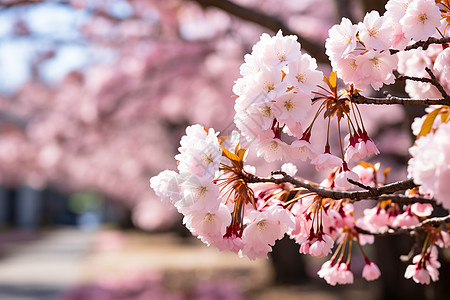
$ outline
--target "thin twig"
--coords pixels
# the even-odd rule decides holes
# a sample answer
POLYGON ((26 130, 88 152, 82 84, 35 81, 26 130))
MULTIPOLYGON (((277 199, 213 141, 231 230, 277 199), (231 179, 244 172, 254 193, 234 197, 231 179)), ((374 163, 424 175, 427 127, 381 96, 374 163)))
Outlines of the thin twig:
POLYGON ((355 185, 363 189, 367 190, 371 191, 374 187, 368 186, 361 183, 352 179, 348 178, 347 177, 347 181, 354 185, 355 185))
POLYGON ((428 73, 431 78, 431 84, 433 84, 439 91, 445 100, 446 99, 450 99, 449 95, 447 93, 440 83, 439 82, 434 74, 430 68, 426 67, 425 68, 426 72, 428 73))
POLYGON ((432 83, 433 83, 433 80, 429 78, 417 77, 410 76, 404 75, 400 75, 396 78, 399 80, 410 80, 419 82, 432 83))
POLYGON ((420 82, 429 83, 436 87, 439 91, 445 100, 446 99, 450 99, 449 95, 447 93, 438 80, 430 68, 426 67, 425 66, 425 71, 427 72, 430 77, 431 78, 417 77, 411 76, 401 75, 396 78, 399 80, 410 80, 420 82))

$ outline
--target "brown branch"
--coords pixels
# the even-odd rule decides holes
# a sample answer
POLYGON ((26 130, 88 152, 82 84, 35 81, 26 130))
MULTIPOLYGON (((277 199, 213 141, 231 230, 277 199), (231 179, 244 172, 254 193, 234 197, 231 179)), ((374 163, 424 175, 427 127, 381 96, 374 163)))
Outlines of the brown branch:
POLYGON ((349 178, 347 178, 347 181, 354 185, 355 185, 361 188, 369 191, 373 189, 375 188, 367 185, 365 185, 359 182, 349 178))
POLYGON ((11 8, 17 6, 31 5, 44 3, 44 0, 14 0, 10 1, 0 1, 0 8, 2 9, 6 9, 11 8))
POLYGON ((439 91, 443 97, 445 99, 450 100, 450 98, 446 91, 445 90, 439 82, 434 74, 429 67, 425 67, 426 72, 428 73, 431 79, 431 84, 433 84, 439 91))
POLYGON ((399 80, 410 80, 420 82, 428 83, 432 83, 433 81, 433 80, 429 78, 417 77, 410 76, 404 75, 400 75, 396 78, 399 80))
POLYGON ((429 74, 430 78, 417 77, 402 75, 398 76, 397 79, 402 80, 410 80, 420 82, 429 83, 436 87, 439 91, 443 97, 444 99, 449 100, 450 98, 446 91, 445 90, 439 82, 434 74, 429 67, 425 67, 425 71, 429 74))
MULTIPOLYGON (((406 51, 420 48, 421 46, 423 50, 427 50, 430 45, 433 44, 445 44, 450 43, 450 37, 438 38, 430 37, 425 41, 419 41, 413 44, 406 47, 403 51, 406 51)), ((390 49, 390 53, 393 54, 400 52, 400 50, 394 49, 390 49)))
POLYGON ((416 231, 421 229, 424 226, 428 225, 435 226, 439 226, 443 224, 448 223, 450 222, 450 215, 446 215, 448 216, 440 217, 436 217, 425 220, 418 224, 413 226, 401 228, 390 228, 387 230, 383 232, 375 233, 368 231, 358 227, 356 227, 356 229, 359 233, 372 235, 377 236, 388 236, 404 234, 409 234, 416 231))
POLYGON ((423 203, 431 204, 434 206, 438 206, 435 200, 433 199, 423 197, 419 197, 415 196, 411 197, 404 195, 397 194, 393 195, 382 195, 375 197, 374 196, 374 200, 391 200, 396 203, 399 204, 404 204, 423 203))
POLYGON ((203 7, 215 7, 241 19, 254 23, 269 29, 274 32, 281 30, 286 35, 296 35, 304 50, 310 53, 313 53, 318 62, 327 63, 329 62, 328 56, 326 55, 323 47, 309 40, 304 38, 294 31, 289 28, 286 24, 279 19, 275 17, 253 9, 239 5, 229 0, 189 0, 196 2, 203 7))
POLYGON ((269 182, 277 184, 288 182, 297 187, 301 187, 317 194, 322 197, 338 200, 346 198, 357 201, 359 200, 371 198, 387 194, 391 194, 396 192, 413 188, 417 186, 412 179, 409 179, 393 183, 380 187, 375 187, 367 191, 338 191, 322 188, 302 180, 299 180, 281 171, 276 171, 271 174, 275 175, 278 174, 283 176, 280 178, 261 178, 254 175, 250 174, 244 180, 248 183, 269 182))
POLYGON ((397 97, 389 95, 385 98, 379 98, 367 97, 358 93, 350 96, 349 101, 359 104, 364 104, 387 105, 393 104, 410 105, 450 105, 450 98, 444 99, 417 99, 405 98, 397 97))

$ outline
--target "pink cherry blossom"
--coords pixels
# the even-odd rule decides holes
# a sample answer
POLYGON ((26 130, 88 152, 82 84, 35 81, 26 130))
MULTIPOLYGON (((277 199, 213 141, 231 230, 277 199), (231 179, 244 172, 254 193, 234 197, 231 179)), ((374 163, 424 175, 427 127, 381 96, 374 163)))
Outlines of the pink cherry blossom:
POLYGON ((420 268, 415 265, 409 265, 406 270, 404 275, 406 279, 412 278, 417 283, 425 284, 429 284, 430 282, 430 276, 427 270, 423 268, 420 268))
POLYGON ((302 92, 306 94, 310 94, 312 90, 316 89, 316 85, 322 80, 323 76, 322 72, 317 70, 317 65, 316 60, 307 54, 302 54, 297 60, 293 61, 288 64, 288 72, 285 79, 288 83, 289 86, 295 86, 299 88, 302 92))
POLYGON ((332 246, 333 247, 334 243, 333 239, 327 235, 326 234, 322 235, 321 235, 314 240, 310 242, 309 250, 308 251, 310 255, 317 257, 322 257, 327 255, 332 252, 331 251, 332 246))
POLYGON ((277 138, 267 139, 263 140, 258 143, 258 148, 257 155, 262 157, 268 162, 285 159, 289 159, 289 145, 277 138))
POLYGON ((411 2, 415 1, 413 0, 389 0, 385 6, 386 10, 385 16, 386 16, 391 19, 393 23, 399 23, 402 18, 404 17, 407 10, 411 2))
POLYGON ((354 279, 353 274, 350 269, 348 264, 342 262, 342 263, 339 264, 338 271, 338 278, 337 283, 342 284, 352 284, 354 279))
POLYGON ((361 165, 358 165, 354 167, 353 166, 352 171, 355 172, 359 177, 359 181, 363 184, 368 185, 372 184, 374 177, 374 172, 373 168, 370 167, 366 168, 361 165))
POLYGON ((408 266, 406 270, 404 275, 407 279, 411 278, 417 283, 425 284, 429 284, 431 280, 436 282, 439 278, 439 274, 438 269, 440 265, 439 261, 437 261, 438 252, 436 247, 432 246, 427 252, 416 255, 413 259, 413 264, 408 266))
POLYGON ((308 158, 312 159, 317 156, 316 151, 313 147, 310 142, 303 139, 302 139, 294 141, 291 145, 291 154, 293 158, 295 158, 300 159, 304 161, 308 158))
POLYGON ((433 206, 431 204, 423 203, 415 203, 411 205, 411 212, 420 217, 426 217, 432 214, 433 210, 433 206))
POLYGON ((359 37, 364 44, 366 48, 374 49, 379 50, 385 50, 389 49, 391 42, 390 42, 393 31, 392 23, 389 19, 379 15, 378 11, 372 11, 366 14, 363 21, 358 24, 359 37))
POLYGON ((184 216, 183 222, 190 231, 198 235, 201 239, 205 241, 214 243, 214 241, 218 239, 222 239, 223 235, 225 234, 226 228, 231 222, 231 214, 227 206, 220 204, 219 208, 213 213, 208 212, 204 211, 192 211, 184 216))
POLYGON ((409 209, 408 208, 405 212, 396 216, 394 221, 392 223, 393 226, 398 227, 408 227, 413 226, 419 224, 419 221, 417 217, 413 215, 409 209))
POLYGON ((443 79, 450 80, 450 47, 449 49, 448 47, 438 54, 434 63, 434 69, 440 73, 443 79))
POLYGON ((252 260, 258 257, 266 257, 268 252, 269 252, 277 239, 281 239, 287 231, 295 227, 295 221, 293 215, 289 212, 276 205, 273 205, 263 212, 253 211, 246 217, 249 221, 246 228, 244 229, 242 239, 245 244, 241 252, 242 254, 247 256, 252 260))
POLYGON ((339 264, 334 264, 332 260, 329 260, 324 263, 321 268, 318 272, 319 277, 324 279, 327 283, 333 286, 334 286, 338 283, 339 277, 340 276, 338 268, 339 268, 339 264))
POLYGON ((324 153, 317 156, 313 159, 312 158, 311 163, 315 165, 317 170, 319 171, 330 170, 341 165, 342 163, 342 159, 336 156, 329 153, 324 153))
POLYGON ((402 24, 402 29, 406 37, 417 41, 422 40, 426 40, 430 36, 431 36, 435 33, 436 29, 440 24, 440 19, 441 15, 439 9, 434 0, 415 0, 409 4, 404 17, 400 21, 401 26, 402 24))
POLYGON ((353 51, 356 47, 356 40, 357 26, 352 24, 350 20, 346 18, 342 18, 340 25, 334 25, 329 31, 329 38, 327 38, 325 45, 326 49, 326 53, 330 58, 332 62, 337 60, 342 57, 344 57, 353 51))
POLYGON ((286 163, 281 166, 281 170, 291 176, 295 176, 298 171, 297 167, 294 164, 290 163, 286 163))
POLYGON ((426 194, 430 193, 434 195, 438 202, 442 204, 446 208, 450 208, 450 198, 448 193, 450 188, 448 184, 450 177, 450 171, 447 167, 450 160, 450 154, 449 150, 450 144, 448 137, 450 133, 450 123, 446 123, 440 125, 435 133, 430 133, 420 138, 416 141, 416 145, 410 148, 410 152, 412 156, 408 164, 408 175, 414 179, 416 183, 421 184, 420 189, 426 194))
POLYGON ((295 60, 300 57, 300 49, 301 45, 297 41, 297 36, 292 35, 288 36, 283 36, 281 29, 276 36, 272 37, 270 41, 264 49, 263 54, 264 59, 264 63, 270 67, 278 68, 283 66, 290 62, 295 60))
MULTIPOLYGON (((370 49, 363 55, 356 56, 355 60, 357 67, 358 65, 357 71, 360 77, 357 81, 353 82, 356 86, 361 87, 366 86, 370 84, 375 90, 379 90, 383 84, 391 84, 395 82, 395 78, 392 72, 395 69, 398 62, 398 59, 396 55, 392 55, 388 52, 384 51, 378 51, 370 49)), ((343 80, 349 83, 344 77, 343 80)))
POLYGON ((345 170, 338 173, 337 174, 334 181, 336 185, 336 187, 347 189, 354 189, 356 185, 351 184, 347 179, 351 179, 355 181, 359 181, 359 176, 354 172, 349 170, 345 170))
POLYGON ((362 277, 368 281, 372 281, 378 279, 381 274, 381 273, 378 267, 375 263, 371 262, 367 263, 366 263, 363 269, 362 276, 362 277))

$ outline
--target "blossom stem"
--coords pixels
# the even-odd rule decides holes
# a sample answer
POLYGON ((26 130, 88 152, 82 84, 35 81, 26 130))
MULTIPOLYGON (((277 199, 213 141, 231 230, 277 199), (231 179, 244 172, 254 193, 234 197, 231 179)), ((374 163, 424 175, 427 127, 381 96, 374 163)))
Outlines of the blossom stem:
POLYGON ((359 240, 359 234, 357 234, 356 237, 357 239, 357 243, 360 249, 362 254, 363 254, 364 259, 366 263, 366 264, 370 264, 370 260, 369 259, 365 253, 365 252, 362 247, 359 240))
MULTIPOLYGON (((345 162, 344 157, 344 152, 342 143, 341 132, 340 124, 340 120, 338 117, 338 129, 339 141, 340 145, 341 157, 343 161, 344 162, 345 162)), ((344 169, 343 171, 345 171, 344 169)))
MULTIPOLYGON (((351 105, 352 109, 352 110, 356 124, 359 130, 359 128, 360 128, 358 120, 356 113, 356 109, 353 107, 357 105, 354 102, 350 101, 349 101, 351 105)), ((354 131, 357 132, 357 130, 354 131)))
POLYGON ((351 259, 352 247, 353 240, 350 238, 349 237, 348 252, 346 264, 349 266, 350 264, 351 259))
POLYGON ((339 244, 336 249, 334 253, 330 259, 333 262, 334 261, 341 250, 341 249, 345 242, 345 240, 339 244))

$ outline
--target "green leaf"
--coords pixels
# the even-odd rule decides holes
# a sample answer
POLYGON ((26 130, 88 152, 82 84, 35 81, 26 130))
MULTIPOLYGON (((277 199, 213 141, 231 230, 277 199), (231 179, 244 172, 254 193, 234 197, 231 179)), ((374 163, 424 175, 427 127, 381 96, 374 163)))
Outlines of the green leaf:
POLYGON ((417 137, 417 139, 430 133, 433 125, 434 121, 443 107, 441 107, 434 110, 428 114, 423 123, 420 131, 417 137))

